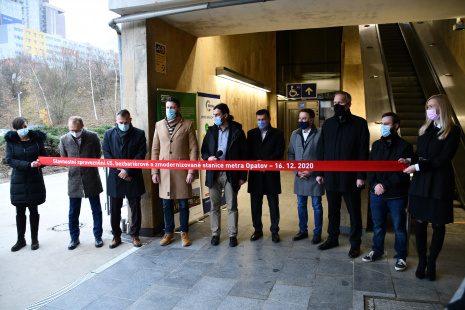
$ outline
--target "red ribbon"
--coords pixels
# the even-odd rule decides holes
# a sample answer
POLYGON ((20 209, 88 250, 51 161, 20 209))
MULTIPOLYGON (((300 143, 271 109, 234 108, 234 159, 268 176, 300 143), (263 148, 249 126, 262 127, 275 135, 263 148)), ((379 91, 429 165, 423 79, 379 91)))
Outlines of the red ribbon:
POLYGON ((41 165, 71 166, 92 167, 131 168, 150 169, 165 169, 188 170, 243 170, 274 171, 402 171, 407 167, 395 161, 209 161, 171 160, 146 160, 112 159, 78 158, 52 157, 41 157, 38 158, 41 165))

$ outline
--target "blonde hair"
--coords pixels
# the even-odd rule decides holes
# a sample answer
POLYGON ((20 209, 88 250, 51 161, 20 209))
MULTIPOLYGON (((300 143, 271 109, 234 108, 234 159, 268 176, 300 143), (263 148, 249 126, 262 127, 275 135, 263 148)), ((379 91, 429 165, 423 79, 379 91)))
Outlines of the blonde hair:
MULTIPOLYGON (((450 102, 445 94, 437 94, 439 95, 434 95, 430 97, 427 101, 425 105, 425 110, 428 110, 428 102, 434 98, 438 102, 439 110, 440 117, 438 121, 441 126, 440 130, 438 133, 438 140, 442 140, 446 138, 450 131, 454 122, 452 118, 452 111, 450 102)), ((433 121, 426 116, 426 121, 422 126, 419 131, 419 136, 423 135, 427 129, 433 121)))
POLYGON ((74 124, 75 123, 77 122, 81 124, 82 127, 83 125, 83 121, 81 117, 77 116, 72 116, 68 119, 68 123, 70 122, 74 124))

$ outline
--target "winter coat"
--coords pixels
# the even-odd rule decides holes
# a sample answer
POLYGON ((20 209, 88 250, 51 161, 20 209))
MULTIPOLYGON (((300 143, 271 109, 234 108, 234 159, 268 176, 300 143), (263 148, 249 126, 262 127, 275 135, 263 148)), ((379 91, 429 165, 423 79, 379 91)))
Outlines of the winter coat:
POLYGON ((417 144, 417 150, 416 154, 412 159, 412 164, 418 163, 420 171, 414 172, 409 192, 410 195, 443 200, 454 198, 455 184, 453 167, 451 162, 458 148, 460 141, 460 127, 453 125, 447 137, 440 141, 437 134, 440 130, 432 123, 427 129, 424 134, 418 137, 417 144))
POLYGON ((46 198, 46 191, 42 171, 42 166, 39 168, 32 168, 31 163, 37 160, 39 156, 48 156, 44 146, 44 142, 46 138, 45 132, 31 130, 28 134, 30 141, 26 143, 21 143, 20 138, 16 131, 10 131, 6 133, 4 137, 6 142, 6 162, 12 169, 10 187, 10 197, 12 205, 27 204, 39 205, 45 202, 46 198))
MULTIPOLYGON (((228 137, 227 148, 225 156, 225 160, 247 160, 247 144, 246 137, 241 124, 234 121, 230 121, 228 126, 230 131, 228 137)), ((214 125, 209 127, 203 141, 201 151, 202 159, 206 160, 211 156, 217 155, 219 127, 214 125)), ((226 171, 227 178, 232 187, 234 192, 238 192, 240 188, 239 184, 239 180, 247 181, 247 171, 231 170, 226 171)), ((205 185, 210 188, 213 186, 213 182, 215 175, 215 170, 206 170, 206 176, 205 185)))
MULTIPOLYGON (((319 142, 318 151, 318 160, 324 160, 329 161, 334 160, 343 161, 368 160, 369 154, 369 132, 366 120, 360 117, 352 115, 349 110, 342 120, 334 116, 326 120, 321 128, 322 132, 319 142)), ((338 171, 327 171, 325 172, 316 172, 316 176, 323 176, 325 189, 333 191, 344 192, 357 190, 357 179, 366 180, 366 171, 360 171, 357 172, 349 171, 342 172, 338 171)))
MULTIPOLYGON (((369 171, 367 174, 371 193, 374 193, 374 188, 377 184, 381 183, 386 192, 381 196, 390 199, 399 198, 407 196, 410 183, 410 176, 400 171, 369 171)), ((400 137, 396 134, 391 138, 391 142, 390 146, 384 138, 379 139, 373 143, 371 152, 368 160, 389 160, 396 161, 400 158, 412 158, 413 154, 413 149, 412 145, 400 137)))
MULTIPOLYGON (((189 120, 182 118, 174 128, 171 138, 167 127, 166 118, 156 123, 152 146, 151 160, 198 160, 199 152, 196 135, 193 123, 189 120)), ((198 170, 152 169, 152 174, 159 174, 160 183, 159 184, 159 197, 165 199, 185 199, 193 196, 191 184, 186 184, 187 173, 198 174, 198 170)))
MULTIPOLYGON (((93 197, 103 192, 102 184, 100 178, 99 172, 97 167, 86 167, 70 166, 68 170, 68 196, 74 198, 93 197)), ((59 145, 61 157, 84 158, 101 158, 102 154, 100 140, 97 133, 83 129, 81 137, 81 146, 78 145, 70 133, 63 135, 60 139, 60 145, 59 145)))
MULTIPOLYGON (((283 156, 285 148, 284 133, 280 130, 270 126, 266 133, 265 137, 262 142, 262 136, 259 128, 255 128, 247 132, 247 140, 248 160, 281 160, 283 156)), ((262 194, 266 195, 271 194, 280 194, 281 192, 280 171, 249 171, 248 189, 248 193, 257 194, 262 194)))
MULTIPOLYGON (((305 161, 312 161, 317 160, 317 151, 319 140, 321 136, 321 130, 314 125, 313 125, 306 141, 303 138, 302 129, 298 129, 293 132, 290 139, 288 150, 288 160, 305 161)), ((307 179, 301 178, 296 173, 306 169, 300 169, 297 171, 293 171, 295 175, 294 184, 294 194, 302 196, 321 196, 325 194, 324 186, 319 184, 316 181, 316 174, 312 171, 307 171, 311 174, 307 179)))
MULTIPOLYGON (((105 131, 102 149, 105 159, 126 159, 145 160, 146 152, 146 139, 145 132, 142 130, 131 126, 128 133, 129 137, 127 145, 123 145, 116 126, 105 131)), ((110 168, 109 174, 107 180, 107 193, 110 197, 119 198, 137 198, 145 193, 145 188, 142 169, 134 168, 123 168, 133 180, 127 181, 122 179, 117 175, 121 172, 116 168, 110 168)))

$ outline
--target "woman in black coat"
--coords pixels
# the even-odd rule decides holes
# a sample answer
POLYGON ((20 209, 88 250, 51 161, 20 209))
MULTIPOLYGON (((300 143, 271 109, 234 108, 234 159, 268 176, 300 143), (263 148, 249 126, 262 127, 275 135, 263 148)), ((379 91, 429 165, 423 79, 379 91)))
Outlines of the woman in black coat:
MULTIPOLYGON (((453 223, 453 201, 455 185, 453 166, 451 162, 458 148, 460 139, 460 128, 453 124, 451 106, 446 95, 441 94, 430 97, 426 103, 426 123, 420 128, 417 144, 417 151, 409 167, 404 170, 405 173, 414 173, 409 192, 409 211, 416 220, 415 230, 417 251, 419 259, 419 263, 415 274, 417 278, 421 279, 425 277, 431 281, 436 279, 436 260, 442 248, 445 235, 445 224, 453 223), (427 258, 427 231, 428 223, 432 223, 433 232, 429 255, 427 258)), ((399 159, 401 163, 407 164, 409 160, 399 159)))
POLYGON ((27 120, 22 117, 17 117, 12 121, 12 126, 15 130, 7 132, 4 137, 6 142, 6 162, 12 169, 10 187, 10 196, 11 202, 16 208, 17 243, 10 250, 14 252, 26 246, 25 234, 26 228, 26 208, 29 208, 30 218, 31 240, 32 240, 31 249, 35 250, 39 248, 38 235, 39 220, 38 205, 45 203, 46 191, 40 164, 38 161, 38 156, 47 156, 44 144, 46 134, 40 131, 29 131, 27 120))

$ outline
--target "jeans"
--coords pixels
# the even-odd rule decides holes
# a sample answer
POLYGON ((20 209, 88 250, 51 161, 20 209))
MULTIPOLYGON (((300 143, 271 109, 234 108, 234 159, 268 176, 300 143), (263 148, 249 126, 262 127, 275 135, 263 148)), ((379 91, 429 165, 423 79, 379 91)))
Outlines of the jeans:
MULTIPOLYGON (((78 238, 80 234, 79 223, 79 218, 81 207, 82 198, 75 198, 69 197, 69 226, 70 236, 73 241, 78 238)), ((93 232, 95 238, 101 238, 103 232, 102 225, 102 213, 99 195, 88 198, 91 207, 93 219, 93 232)))
MULTIPOLYGON (((322 232, 323 219, 322 196, 312 196, 312 205, 314 212, 314 222, 315 228, 312 234, 321 236, 322 232)), ((299 222, 299 226, 300 232, 308 234, 308 227, 307 225, 308 221, 307 204, 308 196, 297 195, 298 209, 299 222)))
MULTIPOLYGON (((163 199, 163 207, 165 226, 165 234, 174 233, 175 228, 174 219, 174 199, 163 199)), ((179 208, 180 224, 180 231, 188 233, 189 212, 189 208, 188 199, 178 199, 179 208)))
POLYGON ((407 248, 406 213, 407 197, 394 199, 387 199, 381 196, 370 194, 370 205, 374 227, 373 244, 372 249, 375 253, 376 258, 384 254, 384 243, 386 231, 385 228, 387 211, 389 208, 395 231, 395 242, 394 247, 397 254, 393 257, 395 258, 406 259, 407 255, 407 248))

